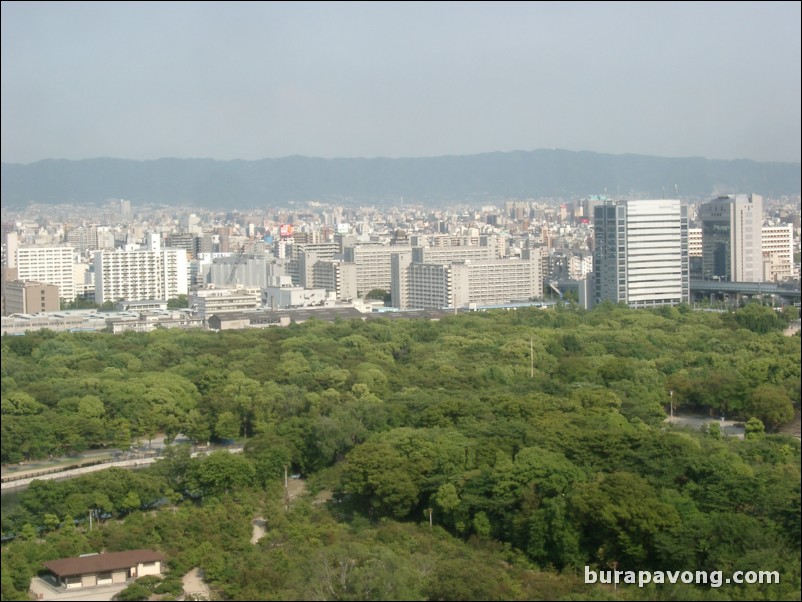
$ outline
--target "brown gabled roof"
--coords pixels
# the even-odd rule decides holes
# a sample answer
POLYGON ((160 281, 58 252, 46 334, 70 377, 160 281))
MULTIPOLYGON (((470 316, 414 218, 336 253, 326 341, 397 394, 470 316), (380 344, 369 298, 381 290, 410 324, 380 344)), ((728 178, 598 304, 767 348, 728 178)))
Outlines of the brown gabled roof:
POLYGON ((106 572, 134 567, 139 563, 162 561, 166 558, 161 553, 145 549, 140 549, 120 552, 106 553, 88 556, 67 558, 43 562, 44 566, 56 575, 60 577, 106 572))

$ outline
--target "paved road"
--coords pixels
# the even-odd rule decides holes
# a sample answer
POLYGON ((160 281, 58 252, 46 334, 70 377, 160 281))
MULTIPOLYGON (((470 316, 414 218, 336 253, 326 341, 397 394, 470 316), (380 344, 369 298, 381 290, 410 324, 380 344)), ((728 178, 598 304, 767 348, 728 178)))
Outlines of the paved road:
MULTIPOLYGON (((112 462, 116 465, 123 461, 132 460, 139 460, 161 456, 166 445, 162 434, 153 438, 150 442, 146 439, 137 440, 128 450, 112 449, 90 450, 70 456, 64 456, 0 466, 0 474, 4 478, 11 476, 33 476, 56 472, 70 466, 99 462, 112 462)), ((173 441, 177 444, 190 444, 189 440, 180 435, 173 441)))
MULTIPOLYGON (((63 470, 34 475, 4 482, 0 486, 1 491, 7 491, 28 486, 34 480, 56 480, 72 478, 78 476, 91 472, 107 469, 112 467, 129 468, 134 468, 146 466, 157 461, 160 457, 149 457, 147 458, 141 458, 108 462, 67 470, 63 470)), ((231 453, 242 453, 245 448, 239 447, 217 448, 220 449, 226 449, 231 453)), ((200 455, 210 453, 213 449, 202 451, 195 451, 190 454, 194 457, 200 455)))
POLYGON ((665 422, 679 426, 683 426, 691 428, 695 430, 700 430, 702 426, 715 422, 719 423, 722 435, 738 437, 740 439, 744 439, 744 428, 741 426, 737 426, 740 422, 732 420, 723 420, 719 418, 702 415, 676 415, 672 418, 666 418, 665 422))

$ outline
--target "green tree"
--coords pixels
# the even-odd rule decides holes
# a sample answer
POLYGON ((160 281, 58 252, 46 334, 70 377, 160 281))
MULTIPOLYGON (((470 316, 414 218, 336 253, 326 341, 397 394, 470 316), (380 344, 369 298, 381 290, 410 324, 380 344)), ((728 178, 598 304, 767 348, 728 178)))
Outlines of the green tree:
POLYGON ((765 432, 765 427, 763 423, 759 418, 755 417, 751 417, 745 425, 745 439, 755 439, 761 437, 765 432))
POLYGON ((141 507, 142 503, 139 497, 135 491, 129 491, 122 500, 118 502, 117 506, 123 514, 127 514, 139 509, 141 507))
POLYGON ((385 305, 389 304, 391 300, 391 295, 388 291, 381 289, 373 289, 365 295, 365 300, 376 300, 383 301, 385 305))
POLYGON ((116 600, 128 602, 133 601, 142 601, 147 600, 151 597, 152 590, 136 582, 129 585, 113 597, 116 600))
POLYGON ((186 480, 189 491, 196 495, 206 496, 211 495, 215 496, 229 493, 232 489, 249 485, 253 483, 255 475, 254 467, 247 459, 240 454, 235 454, 224 451, 217 451, 205 457, 196 460, 190 465, 186 480))
POLYGON ((749 397, 748 404, 748 413, 758 418, 773 429, 792 420, 794 416, 793 404, 790 398, 782 388, 774 385, 764 384, 753 390, 749 397))
POLYGON ((182 294, 174 298, 168 300, 167 305, 167 309, 171 309, 188 308, 188 297, 186 294, 182 294))
POLYGON ((249 439, 245 447, 245 454, 254 464, 257 479, 264 487, 282 475, 285 467, 291 466, 298 456, 298 452, 288 440, 274 433, 270 432, 259 435, 255 438, 249 439))
POLYGON ((418 502, 419 490, 418 484, 419 472, 411 462, 386 443, 367 442, 351 450, 343 469, 343 481, 345 492, 362 496, 375 508, 381 512, 398 517, 405 517, 418 502))
POLYGON ((738 324, 756 333, 763 334, 784 328, 785 324, 781 317, 772 308, 756 303, 751 303, 746 306, 735 313, 735 318, 738 324))
POLYGON ((675 509, 659 500, 655 491, 642 477, 629 473, 617 472, 600 476, 592 483, 578 485, 570 500, 575 515, 583 529, 583 547, 593 555, 594 560, 607 567, 612 561, 635 566, 648 566, 655 560, 654 539, 657 534, 670 529, 680 521, 675 509))
POLYGON ((199 445, 207 445, 211 437, 211 429, 208 420, 203 416, 199 410, 191 410, 187 415, 182 431, 190 440, 199 445))
POLYGON ((232 412, 225 411, 219 415, 215 424, 215 434, 216 438, 223 440, 235 439, 239 435, 240 421, 238 417, 232 412))
POLYGON ((47 407, 38 402, 30 395, 22 391, 16 391, 2 397, 2 412, 3 416, 8 415, 32 415, 41 413, 47 407))

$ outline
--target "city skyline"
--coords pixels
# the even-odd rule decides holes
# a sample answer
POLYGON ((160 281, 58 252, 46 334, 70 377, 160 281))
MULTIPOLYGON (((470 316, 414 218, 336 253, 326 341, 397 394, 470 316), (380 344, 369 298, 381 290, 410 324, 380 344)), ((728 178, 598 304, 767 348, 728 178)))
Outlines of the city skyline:
POLYGON ((619 154, 800 162, 800 7, 798 3, 605 4, 565 3, 378 4, 334 3, 261 4, 229 3, 9 3, 2 4, 2 162, 29 163, 44 159, 202 157, 251 160, 296 155, 324 157, 418 157, 551 148, 619 154))

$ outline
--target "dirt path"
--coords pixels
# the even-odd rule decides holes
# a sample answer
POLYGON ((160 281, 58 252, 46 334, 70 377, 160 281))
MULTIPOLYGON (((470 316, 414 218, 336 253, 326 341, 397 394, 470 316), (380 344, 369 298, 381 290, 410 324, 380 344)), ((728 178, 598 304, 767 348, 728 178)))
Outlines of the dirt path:
POLYGON ((252 531, 251 544, 257 544, 260 539, 266 534, 266 523, 265 519, 261 517, 256 517, 252 522, 252 531))
POLYGON ((201 570, 197 567, 186 574, 182 579, 185 596, 194 596, 196 599, 211 600, 211 592, 207 584, 204 582, 201 570))
POLYGON ((289 479, 287 482, 287 489, 290 501, 306 493, 306 482, 302 479, 289 479))

